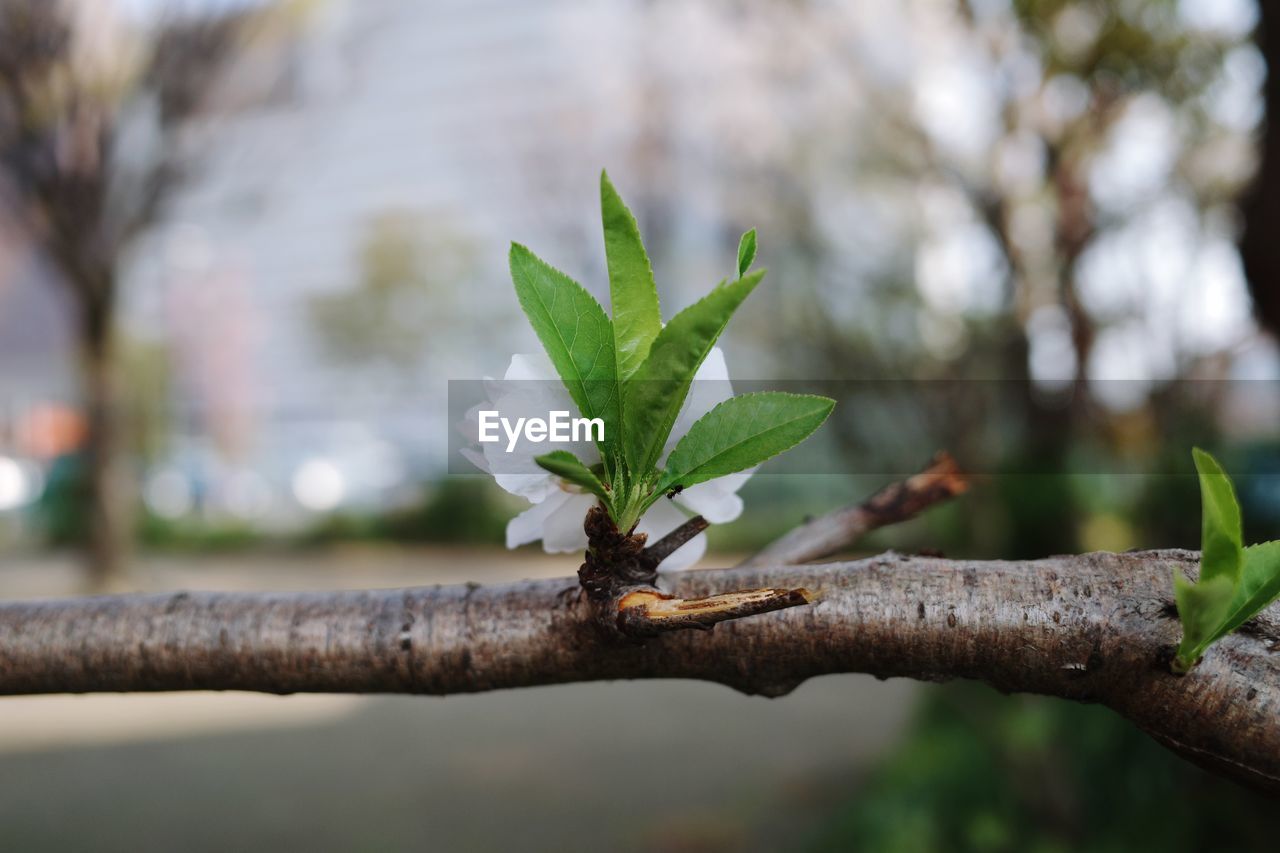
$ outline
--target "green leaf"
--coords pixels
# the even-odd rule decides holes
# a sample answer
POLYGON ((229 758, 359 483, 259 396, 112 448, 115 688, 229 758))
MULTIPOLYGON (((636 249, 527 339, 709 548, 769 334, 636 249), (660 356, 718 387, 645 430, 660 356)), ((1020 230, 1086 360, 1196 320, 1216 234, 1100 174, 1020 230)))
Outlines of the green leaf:
POLYGON ((1202 501, 1202 550, 1201 581, 1221 576, 1227 578, 1234 584, 1239 577, 1242 554, 1242 528, 1240 511, 1230 479, 1212 456, 1199 448, 1193 448, 1193 456, 1199 476, 1202 501))
POLYGON ((1244 549, 1240 579, 1231 603, 1231 612, 1215 639, 1234 631, 1280 596, 1280 540, 1250 546, 1244 549))
POLYGON ((757 249, 757 234, 754 228, 742 234, 738 249, 738 278, 744 276, 754 261, 757 249))
POLYGON ((1222 575, 1193 584, 1175 569, 1173 576, 1175 599, 1183 631, 1183 635, 1174 663, 1174 671, 1185 672, 1192 668, 1209 645, 1220 636, 1218 629, 1222 625, 1230 610, 1234 587, 1231 580, 1222 575))
POLYGON ((719 404, 696 422, 671 452, 661 484, 656 490, 659 494, 677 486, 686 487, 752 467, 797 445, 822 425, 834 407, 834 400, 825 397, 774 392, 761 392, 734 397, 719 404))
POLYGON ((1193 584, 1177 573, 1174 578, 1175 596, 1184 633, 1174 663, 1174 671, 1187 672, 1210 645, 1238 628, 1264 608, 1280 594, 1280 542, 1269 542, 1244 549, 1240 510, 1230 479, 1211 455, 1195 447, 1193 454, 1200 481, 1202 500, 1202 551, 1199 583, 1193 584))
POLYGON ((547 454, 536 457, 534 461, 542 468, 569 482, 573 483, 604 499, 608 499, 608 491, 595 473, 570 452, 565 450, 556 450, 547 454))
POLYGON ((641 238, 636 220, 610 181, 606 172, 601 172, 600 187, 604 238, 610 286, 618 377, 623 380, 632 375, 645 359, 652 343, 662 328, 658 296, 650 263, 641 238))
POLYGON ((686 397, 695 373, 710 351, 735 310, 763 278, 765 271, 759 270, 735 281, 717 287, 702 299, 679 313, 663 328, 654 341, 647 358, 623 388, 623 409, 627 414, 627 428, 624 440, 625 459, 635 480, 639 481, 655 468, 659 457, 686 397))
MULTIPOLYGON (((603 419, 606 448, 611 446, 620 424, 620 396, 617 383, 612 325, 603 309, 590 293, 566 275, 547 264, 522 245, 513 243, 510 252, 511 273, 520 304, 582 416, 603 419)), ((607 450, 601 455, 608 460, 611 455, 607 450)))

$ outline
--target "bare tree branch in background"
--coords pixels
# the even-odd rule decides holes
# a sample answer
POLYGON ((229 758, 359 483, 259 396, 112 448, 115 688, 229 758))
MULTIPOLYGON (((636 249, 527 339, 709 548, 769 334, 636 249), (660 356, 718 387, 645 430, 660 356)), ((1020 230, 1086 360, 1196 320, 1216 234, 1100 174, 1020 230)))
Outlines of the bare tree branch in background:
POLYGON ((75 306, 87 429, 86 507, 90 572, 99 585, 121 570, 130 533, 130 479, 123 456, 123 393, 116 367, 115 317, 119 300, 117 266, 132 238, 152 224, 182 178, 177 130, 200 109, 219 68, 229 56, 247 19, 244 15, 172 20, 135 45, 125 35, 99 56, 85 55, 86 36, 104 37, 76 24, 79 5, 51 0, 0 0, 0 189, 14 222, 55 267, 75 306))
POLYGON ((862 503, 834 511, 797 527, 741 564, 743 568, 808 562, 830 556, 847 547, 877 528, 909 520, 933 505, 964 493, 968 488, 968 482, 951 456, 944 451, 938 453, 928 467, 904 481, 892 483, 862 503))

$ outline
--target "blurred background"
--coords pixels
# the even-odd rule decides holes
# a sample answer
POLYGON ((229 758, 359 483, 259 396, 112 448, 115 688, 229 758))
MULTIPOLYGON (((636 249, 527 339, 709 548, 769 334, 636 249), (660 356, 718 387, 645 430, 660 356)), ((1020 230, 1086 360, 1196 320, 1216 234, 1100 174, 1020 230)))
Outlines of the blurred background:
MULTIPOLYGON (((502 374, 511 353, 537 351, 505 273, 507 242, 524 242, 602 296, 606 289, 595 182, 605 166, 640 219, 668 316, 729 272, 739 233, 756 226, 768 277, 723 341, 732 375, 755 380, 855 380, 868 398, 838 408, 819 445, 833 474, 761 473, 746 486, 744 517, 714 531, 706 565, 724 565, 812 513, 860 499, 945 445, 978 476, 966 498, 858 545, 992 558, 1199 544, 1199 505, 1189 446, 1212 447, 1237 479, 1250 540, 1280 537, 1280 239, 1280 127, 1266 121, 1280 94, 1267 69, 1280 58, 1280 13, 1252 0, 915 0, 909 2, 452 0, 0 0, 0 597, 15 598, 109 590, 338 588, 570 575, 576 559, 501 549, 505 522, 523 507, 483 477, 449 474, 447 382, 502 374)), ((672 682, 568 686, 445 699, 218 695, 43 697, 0 700, 0 824, 11 849, 571 849, 1178 850, 1271 848, 1280 821, 1250 794, 1181 763, 1107 710, 985 690, 845 676, 815 680, 784 699, 744 698, 718 686, 672 682), (673 777, 670 749, 713 757, 673 777)))

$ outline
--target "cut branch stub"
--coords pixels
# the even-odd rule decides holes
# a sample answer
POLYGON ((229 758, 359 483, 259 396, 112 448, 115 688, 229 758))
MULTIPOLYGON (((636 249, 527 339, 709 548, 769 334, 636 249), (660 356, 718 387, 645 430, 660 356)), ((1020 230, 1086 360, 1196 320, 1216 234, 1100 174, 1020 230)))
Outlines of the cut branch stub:
POLYGON ((684 599, 654 591, 638 590, 629 593, 619 600, 617 619, 619 630, 631 636, 652 636, 668 631, 689 628, 709 630, 720 622, 812 603, 815 597, 806 589, 764 588, 738 591, 692 599, 684 599))
POLYGON ((584 523, 589 545, 578 575, 601 627, 609 634, 629 638, 651 637, 665 632, 686 629, 710 630, 716 623, 810 603, 813 597, 804 589, 752 589, 682 600, 656 588, 658 564, 705 529, 709 523, 700 516, 693 517, 647 549, 645 534, 622 533, 602 507, 596 506, 589 511, 584 523))

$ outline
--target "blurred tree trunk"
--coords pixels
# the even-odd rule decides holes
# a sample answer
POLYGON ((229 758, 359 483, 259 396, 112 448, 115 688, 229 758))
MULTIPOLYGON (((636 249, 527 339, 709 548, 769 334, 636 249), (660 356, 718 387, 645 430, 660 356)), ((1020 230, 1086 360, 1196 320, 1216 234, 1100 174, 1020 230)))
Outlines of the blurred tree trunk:
POLYGON ((102 289, 105 297, 81 299, 81 380, 87 427, 85 446, 85 505, 88 524, 87 565, 90 580, 96 587, 104 587, 124 571, 131 541, 133 496, 126 447, 126 426, 122 382, 116 357, 116 336, 114 331, 113 286, 109 284, 102 289))
POLYGON ((76 330, 86 428, 83 514, 87 523, 87 554, 90 579, 101 588, 124 569, 131 536, 133 503, 124 386, 117 361, 115 323, 118 300, 118 263, 133 238, 155 224, 184 175, 185 161, 177 130, 201 111, 223 65, 258 18, 250 11, 179 15, 115 40, 94 63, 77 54, 77 18, 66 5, 45 0, 0 0, 0 190, 31 243, 54 263, 78 313, 76 330), (149 146, 130 140, 126 129, 144 128, 153 139, 149 146))
POLYGON ((1264 91, 1265 114, 1263 135, 1260 144, 1261 165, 1253 186, 1242 207, 1244 226, 1240 248, 1243 263, 1258 322, 1274 334, 1280 335, 1280 241, 1275 238, 1280 222, 1280 12, 1273 3, 1259 2, 1257 6, 1259 17, 1256 40, 1268 68, 1264 91))

